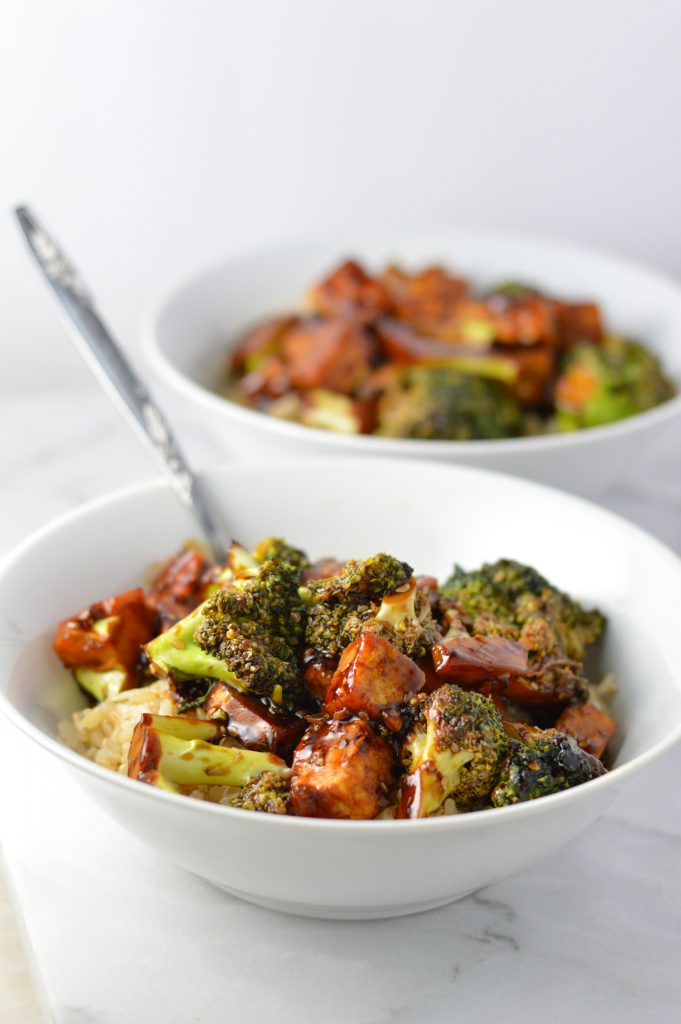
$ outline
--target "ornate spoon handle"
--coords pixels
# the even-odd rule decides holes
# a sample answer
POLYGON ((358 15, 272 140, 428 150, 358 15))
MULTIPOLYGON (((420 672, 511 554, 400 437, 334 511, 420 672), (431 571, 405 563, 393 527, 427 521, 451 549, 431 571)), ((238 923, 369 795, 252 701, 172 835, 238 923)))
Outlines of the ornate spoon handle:
POLYGON ((66 328, 95 375, 133 428, 152 448, 161 461, 180 499, 193 513, 215 558, 222 561, 229 545, 221 520, 213 511, 202 487, 183 456, 164 417, 98 314, 79 273, 25 205, 14 210, 33 256, 60 303, 66 328))

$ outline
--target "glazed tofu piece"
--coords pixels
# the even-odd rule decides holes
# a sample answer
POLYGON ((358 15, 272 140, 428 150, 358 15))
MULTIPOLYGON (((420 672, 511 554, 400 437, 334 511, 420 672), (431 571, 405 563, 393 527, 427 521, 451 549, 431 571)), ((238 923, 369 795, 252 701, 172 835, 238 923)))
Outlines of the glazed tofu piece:
POLYGON ((404 655, 385 639, 379 635, 367 631, 346 648, 341 657, 338 668, 331 681, 324 706, 325 713, 330 714, 345 709, 355 714, 363 713, 376 722, 381 722, 396 733, 402 726, 402 718, 398 709, 404 699, 424 690, 425 674, 412 660, 404 655))
POLYGON ((396 318, 402 320, 412 320, 422 325, 433 325, 453 317, 458 305, 468 295, 468 286, 465 281, 450 274, 441 267, 429 267, 420 272, 410 274, 393 265, 387 269, 381 278, 381 282, 392 299, 396 318))
POLYGON ((312 649, 304 655, 303 662, 304 666, 303 673, 303 681, 306 689, 318 702, 323 703, 329 690, 330 685, 338 665, 338 659, 322 656, 312 649))
POLYGON ((249 372, 255 369, 260 369, 265 360, 277 353, 282 339, 286 332, 298 322, 298 318, 294 316, 280 316, 268 320, 258 325, 248 332, 239 342, 232 353, 232 365, 234 369, 249 372))
POLYGON ((379 315, 387 312, 393 307, 390 294, 380 282, 370 277, 360 265, 352 260, 342 264, 328 277, 313 288, 308 297, 309 304, 314 311, 326 317, 342 317, 365 323, 369 323, 379 315))
POLYGON ((189 547, 183 549, 164 566, 152 582, 149 594, 149 602, 158 610, 162 629, 166 629, 187 615, 204 600, 207 588, 212 581, 214 568, 202 552, 189 547))
POLYGON ((462 329, 465 333, 467 325, 476 324, 481 332, 483 324, 488 327, 489 341, 507 345, 516 345, 553 344, 557 343, 557 329, 555 307, 553 302, 533 293, 529 293, 511 301, 499 296, 486 300, 472 300, 460 305, 457 312, 462 329))
POLYGON ((65 667, 71 669, 78 684, 98 702, 140 684, 142 647, 153 637, 158 616, 156 610, 147 599, 142 588, 136 588, 85 608, 59 624, 54 637, 53 648, 65 667))
POLYGON ((566 708, 557 719, 554 725, 555 729, 572 737, 583 750, 597 758, 601 758, 617 727, 615 720, 594 705, 587 704, 566 708))
POLYGON ((604 332, 600 311, 597 305, 593 303, 570 303, 558 302, 557 307, 557 319, 563 344, 570 345, 586 341, 598 344, 603 340, 604 332))
POLYGON ((374 352, 374 343, 362 326, 342 319, 335 319, 306 325, 302 324, 289 331, 282 341, 282 356, 285 361, 292 387, 298 389, 326 389, 343 394, 351 394, 366 379, 371 369, 374 352))
POLYGON ((298 742, 305 728, 305 722, 297 716, 272 714, 258 698, 246 696, 224 682, 216 682, 211 689, 203 709, 208 719, 222 721, 227 734, 239 740, 247 749, 271 751, 282 757, 290 753, 298 742))
POLYGON ((289 808, 292 814, 313 817, 355 819, 371 819, 388 806, 396 781, 396 758, 389 744, 377 734, 369 722, 359 718, 317 722, 308 729, 294 753, 289 808))
POLYGON ((507 346, 504 351, 506 356, 515 364, 517 375, 515 381, 510 386, 511 391, 522 405, 529 407, 544 406, 550 399, 549 391, 556 367, 554 350, 551 346, 538 344, 529 346, 507 346))
POLYGON ((465 635, 447 638, 432 646, 432 656, 436 671, 441 676, 443 681, 453 682, 461 686, 474 685, 504 676, 517 676, 528 672, 528 658, 526 650, 516 641, 498 636, 473 636, 465 635))

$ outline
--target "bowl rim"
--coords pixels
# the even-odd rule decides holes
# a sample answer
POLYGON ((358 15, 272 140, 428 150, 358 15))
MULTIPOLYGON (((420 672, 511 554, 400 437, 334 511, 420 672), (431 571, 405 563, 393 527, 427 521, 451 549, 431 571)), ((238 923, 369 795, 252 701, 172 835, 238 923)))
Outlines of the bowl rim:
MULTIPOLYGON (((218 814, 227 820, 236 814, 242 823, 246 814, 253 824, 269 822, 268 827, 313 828, 317 831, 341 830, 372 835, 407 829, 466 829, 482 823, 491 827, 511 815, 516 818, 542 813, 541 809, 583 798, 585 785, 592 794, 597 786, 602 790, 611 789, 663 755, 681 739, 681 719, 668 735, 640 754, 602 776, 576 787, 538 799, 504 807, 432 818, 397 820, 391 819, 347 820, 259 814, 159 790, 99 765, 73 750, 32 723, 10 701, 4 687, 0 686, 0 709, 11 723, 30 739, 71 767, 92 777, 143 799, 160 800, 172 806, 197 813, 218 814)), ((99 510, 127 502, 141 495, 161 491, 173 498, 172 486, 163 478, 154 478, 123 488, 117 489, 64 513, 33 532, 9 551, 0 561, 0 589, 6 573, 22 561, 33 547, 73 523, 97 514, 99 510)), ((553 487, 519 478, 512 478, 526 490, 546 492, 560 496, 560 500, 587 508, 625 528, 676 565, 681 577, 681 557, 647 531, 599 505, 553 487)), ((274 465, 304 467, 308 472, 311 465, 328 466, 327 461, 321 456, 316 458, 302 457, 279 460, 258 460, 248 464, 224 464, 200 471, 199 476, 208 482, 213 478, 245 470, 263 470, 274 465)), ((431 463, 430 468, 439 474, 445 471, 459 475, 498 478, 500 482, 508 482, 508 475, 476 467, 431 463)), ((397 474, 407 472, 412 464, 392 459, 379 460, 383 467, 397 474)), ((356 461, 349 456, 345 461, 351 467, 356 461)))
MULTIPOLYGON (((352 252, 392 236, 387 233, 355 236, 354 240, 341 234, 303 238, 243 250, 213 261, 178 279, 151 302, 142 315, 139 332, 142 354, 148 364, 170 387, 224 419, 235 420, 245 427, 275 434, 293 441, 309 441, 336 449, 380 456, 401 454, 427 458, 429 453, 440 458, 445 454, 466 456, 511 455, 569 449, 595 441, 616 439, 665 422, 681 414, 681 380, 673 379, 678 393, 655 407, 612 423, 571 432, 490 440, 476 439, 461 441, 429 439, 387 438, 370 435, 341 434, 280 419, 242 405, 196 381, 175 366, 163 349, 159 326, 168 306, 181 294, 189 292, 211 275, 228 271, 241 263, 324 247, 352 252)), ((406 231, 399 236, 406 245, 411 240, 429 238, 438 239, 483 241, 487 244, 522 244, 583 258, 595 259, 614 270, 637 274, 676 292, 681 303, 681 284, 672 275, 639 261, 602 248, 533 232, 505 231, 449 226, 431 231, 406 231)), ((225 357, 231 348, 225 343, 225 357)))

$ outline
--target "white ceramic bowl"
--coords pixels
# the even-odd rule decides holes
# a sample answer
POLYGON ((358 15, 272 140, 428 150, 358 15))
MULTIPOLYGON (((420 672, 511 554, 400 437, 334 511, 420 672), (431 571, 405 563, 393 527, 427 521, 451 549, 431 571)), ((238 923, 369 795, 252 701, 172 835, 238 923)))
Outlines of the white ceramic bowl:
POLYGON ((310 285, 345 256, 354 255, 376 268, 393 259, 415 268, 438 260, 483 285, 510 278, 531 282, 568 299, 593 298, 602 306, 609 329, 643 340, 658 354, 671 377, 681 385, 681 286, 659 273, 621 259, 575 246, 518 236, 466 231, 451 231, 445 234, 375 240, 359 239, 292 246, 245 256, 214 266, 172 290, 147 319, 143 332, 143 348, 153 371, 192 404, 195 414, 212 428, 231 457, 347 453, 438 459, 505 471, 593 495, 626 472, 633 459, 643 452, 653 435, 681 417, 681 397, 625 421, 572 434, 490 441, 456 442, 388 439, 370 436, 344 436, 285 422, 239 405, 216 394, 225 373, 228 349, 249 326, 269 315, 294 308, 310 285))
POLYGON ((144 484, 83 507, 27 539, 0 566, 0 702, 15 725, 66 765, 92 797, 130 832, 177 863, 241 897, 280 910, 322 917, 374 918, 414 912, 441 905, 524 868, 572 838, 607 807, 621 784, 669 747, 681 733, 681 668, 678 655, 678 610, 681 605, 681 562, 653 538, 596 506, 539 485, 473 469, 390 460, 336 459, 228 466, 205 476, 233 534, 248 544, 269 533, 281 533, 316 556, 331 554, 362 557, 386 548, 420 570, 443 578, 455 560, 468 567, 506 555, 535 565, 560 586, 607 611, 611 621, 596 671, 614 670, 622 687, 613 708, 620 726, 616 744, 616 766, 610 774, 569 791, 522 805, 430 820, 358 822, 279 817, 218 806, 163 792, 102 769, 64 747, 55 738, 55 723, 81 701, 77 688, 50 649, 55 623, 75 609, 139 582, 150 562, 167 556, 194 531, 192 522, 162 481, 144 484))

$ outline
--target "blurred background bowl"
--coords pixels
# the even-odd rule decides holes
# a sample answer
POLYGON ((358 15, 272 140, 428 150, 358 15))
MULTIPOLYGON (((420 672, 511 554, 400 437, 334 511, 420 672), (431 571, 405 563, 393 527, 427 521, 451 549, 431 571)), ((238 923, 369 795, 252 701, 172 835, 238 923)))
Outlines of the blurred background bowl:
POLYGON ((230 457, 347 453, 405 457, 462 463, 516 474, 594 496, 626 473, 632 462, 661 431, 680 421, 681 400, 678 396, 652 410, 609 425, 567 434, 488 441, 429 441, 335 434, 276 419, 222 397, 230 349, 250 326, 267 316, 296 308, 310 286, 344 258, 354 257, 375 269, 393 260, 412 269, 439 262, 483 287, 508 279, 524 281, 568 300, 594 300, 601 306, 607 330, 643 341, 655 352, 678 387, 681 382, 681 286, 660 273, 619 258, 582 247, 516 235, 454 229, 441 234, 375 239, 358 238, 283 247, 254 253, 213 266, 170 291, 146 320, 143 332, 144 352, 153 371, 191 405, 196 415, 212 429, 230 457))
MULTIPOLYGON (((569 840, 606 809, 621 784, 671 746, 681 734, 681 674, 677 638, 681 588, 681 561, 660 543, 622 519, 577 498, 535 484, 469 468, 390 460, 338 458, 227 466, 203 475, 232 533, 248 546, 266 534, 282 534, 315 557, 330 554, 364 557, 383 549, 409 561, 418 571, 444 577, 455 561, 469 568, 505 555, 534 565, 559 586, 610 616, 604 642, 590 671, 595 679, 607 670, 616 673, 620 688, 612 710, 620 726, 613 743, 614 768, 609 774, 571 790, 525 804, 462 815, 413 821, 337 821, 256 814, 160 791, 104 769, 66 748, 56 738, 56 723, 84 702, 82 695, 51 649, 55 624, 76 609, 143 581, 150 563, 168 557, 196 528, 164 482, 146 483, 84 506, 36 533, 5 559, 0 569, 0 706, 25 734, 65 765, 93 799, 125 828, 167 858, 243 898, 278 910, 330 918, 375 918, 415 912, 444 904, 530 865, 569 840)), ((116 863, 101 866, 115 879, 116 863)))

